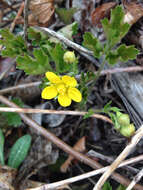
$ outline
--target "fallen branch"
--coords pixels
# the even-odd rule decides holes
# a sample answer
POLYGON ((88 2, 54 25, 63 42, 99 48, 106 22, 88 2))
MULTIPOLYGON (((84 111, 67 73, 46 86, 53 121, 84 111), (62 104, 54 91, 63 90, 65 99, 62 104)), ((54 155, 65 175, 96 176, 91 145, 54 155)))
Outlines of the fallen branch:
MULTIPOLYGON (((72 183, 88 178, 99 174, 104 172, 110 167, 109 166, 93 171, 87 173, 74 177, 64 180, 57 182, 52 183, 50 184, 46 184, 39 187, 27 189, 25 190, 42 190, 55 189, 61 186, 72 183)), ((137 157, 123 161, 118 167, 118 168, 121 167, 125 166, 129 164, 133 164, 131 163, 136 162, 143 160, 143 155, 141 156, 139 157, 141 158, 137 158, 137 157)))
MULTIPOLYGON (((78 115, 83 116, 89 112, 72 111, 68 110, 62 111, 64 110, 57 110, 39 109, 23 108, 14 108, 0 107, 0 112, 10 112, 25 113, 35 113, 50 114, 68 115, 76 115, 76 116, 78 115)), ((113 124, 113 122, 107 117, 100 114, 95 114, 91 115, 91 117, 95 117, 95 118, 103 120, 109 122, 111 124, 113 124)))
POLYGON ((35 86, 38 86, 42 83, 39 81, 37 82, 35 82, 23 84, 12 87, 10 87, 0 90, 0 94, 3 94, 8 93, 12 91, 19 90, 20 89, 27 88, 35 86))
POLYGON ((140 182, 141 177, 142 179, 143 173, 143 168, 134 178, 126 190, 132 190, 132 189, 139 180, 140 182))
POLYGON ((11 25, 10 27, 10 31, 13 32, 17 19, 21 16, 24 8, 24 2, 22 2, 17 14, 15 18, 14 19, 14 20, 11 25))

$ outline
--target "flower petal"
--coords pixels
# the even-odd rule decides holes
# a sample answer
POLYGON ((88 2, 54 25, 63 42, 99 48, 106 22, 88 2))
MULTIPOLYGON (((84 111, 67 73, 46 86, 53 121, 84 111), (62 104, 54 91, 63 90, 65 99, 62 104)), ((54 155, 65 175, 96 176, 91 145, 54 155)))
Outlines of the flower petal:
POLYGON ((70 98, 76 102, 80 102, 82 99, 82 95, 80 91, 76 88, 69 88, 68 91, 68 95, 70 98))
POLYGON ((58 93, 56 88, 53 86, 49 86, 45 88, 44 88, 41 95, 43 99, 51 99, 57 96, 58 93))
POLYGON ((77 82, 75 78, 73 77, 71 77, 67 75, 66 75, 62 77, 62 80, 67 86, 72 87, 76 87, 77 86, 77 82))
POLYGON ((65 94, 63 95, 59 95, 58 97, 58 101, 61 106, 66 107, 70 105, 71 103, 71 99, 67 96, 69 95, 65 94))
POLYGON ((51 72, 46 72, 46 76, 47 78, 50 82, 55 84, 60 83, 62 82, 59 76, 58 77, 55 73, 51 72))

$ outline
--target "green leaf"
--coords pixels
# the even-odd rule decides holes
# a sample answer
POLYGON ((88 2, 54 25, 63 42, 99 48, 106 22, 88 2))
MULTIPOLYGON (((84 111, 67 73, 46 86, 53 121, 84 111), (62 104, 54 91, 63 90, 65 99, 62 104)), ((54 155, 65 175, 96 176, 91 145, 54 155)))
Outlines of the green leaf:
POLYGON ((124 186, 120 184, 116 190, 125 190, 127 188, 125 187, 124 186))
POLYGON ((76 22, 72 23, 71 27, 72 25, 72 35, 76 35, 78 31, 78 24, 79 23, 76 22))
POLYGON ((119 55, 117 51, 116 50, 114 51, 109 51, 106 55, 106 59, 110 65, 113 65, 117 63, 119 59, 120 56, 119 55))
POLYGON ((106 113, 108 113, 110 110, 112 101, 109 101, 103 108, 103 112, 106 113))
POLYGON ((2 113, 2 114, 6 119, 8 127, 9 126, 17 127, 21 125, 22 121, 21 123, 21 119, 20 116, 16 113, 4 112, 6 113, 2 113))
POLYGON ((83 46, 84 46, 90 50, 92 50, 94 52, 94 56, 98 58, 101 56, 101 53, 103 50, 102 46, 98 39, 93 36, 90 32, 86 32, 83 37, 84 41, 83 42, 83 46))
POLYGON ((112 10, 111 11, 111 17, 110 22, 112 27, 115 28, 120 29, 120 26, 123 24, 124 20, 123 22, 124 18, 124 14, 125 15, 122 7, 120 6, 116 6, 116 8, 112 10))
POLYGON ((124 44, 123 44, 119 46, 117 50, 118 53, 120 57, 121 61, 126 61, 130 60, 135 59, 137 55, 139 52, 133 45, 131 46, 127 46, 124 44))
POLYGON ((64 8, 56 8, 55 10, 59 17, 61 21, 62 21, 66 24, 70 24, 72 22, 72 18, 75 12, 77 12, 77 9, 75 8, 66 9, 64 8))
POLYGON ((2 131, 0 128, 0 163, 1 165, 5 165, 4 156, 4 139, 5 141, 4 136, 2 131))
POLYGON ((65 68, 65 63, 63 59, 63 58, 65 51, 63 49, 61 44, 56 44, 55 49, 54 47, 51 51, 51 56, 53 60, 55 63, 56 68, 56 72, 58 72, 58 73, 63 71, 65 68))
POLYGON ((36 45, 38 45, 45 42, 47 39, 47 38, 46 34, 45 34, 37 29, 32 27, 31 26, 28 30, 28 39, 32 40, 32 44, 35 46, 36 45))
POLYGON ((10 153, 8 160, 8 166, 12 167, 13 168, 18 168, 20 165, 24 160, 28 153, 29 147, 30 149, 31 141, 31 137, 30 135, 26 135, 18 139, 12 147, 10 153))
POLYGON ((21 55, 26 52, 27 52, 27 49, 26 44, 23 38, 21 37, 23 36, 16 36, 9 31, 9 29, 2 29, 1 31, 0 29, 0 34, 1 34, 3 39, 1 41, 0 39, 0 44, 6 47, 4 48, 6 49, 2 50, 2 55, 4 56, 11 57, 15 57, 19 55, 21 55))
POLYGON ((90 117, 94 114, 94 110, 93 109, 89 109, 88 111, 89 112, 85 114, 83 118, 84 119, 86 119, 90 117))
POLYGON ((112 187, 109 182, 105 182, 105 184, 103 186, 102 190, 112 190, 112 187))
POLYGON ((115 45, 121 41, 121 40, 126 34, 129 30, 130 26, 128 23, 124 23, 124 18, 125 14, 122 7, 120 6, 116 6, 116 8, 111 11, 111 16, 110 21, 106 18, 105 17, 102 21, 101 20, 102 24, 108 43, 108 48, 110 49, 115 46, 115 45))
MULTIPOLYGON (((4 112, 0 114, 4 119, 5 120, 7 125, 10 126, 17 127, 21 125, 22 124, 21 117, 16 113, 6 112, 4 112)), ((15 98, 11 100, 16 104, 21 107, 23 107, 23 103, 19 98, 15 98)), ((2 104, 0 104, 1 107, 6 107, 6 105, 2 104)))
POLYGON ((18 56, 16 60, 18 64, 17 65, 18 68, 23 70, 28 74, 37 75, 45 73, 47 71, 52 71, 52 69, 49 63, 49 56, 45 54, 43 50, 41 49, 34 49, 33 53, 34 57, 34 58, 26 54, 23 56, 18 56))

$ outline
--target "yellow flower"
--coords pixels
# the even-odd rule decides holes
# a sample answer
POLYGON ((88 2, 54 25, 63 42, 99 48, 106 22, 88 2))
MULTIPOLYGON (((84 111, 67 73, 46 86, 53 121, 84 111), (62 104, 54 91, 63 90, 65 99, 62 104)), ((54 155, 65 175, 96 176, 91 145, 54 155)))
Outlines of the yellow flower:
POLYGON ((51 72, 46 72, 46 78, 50 81, 50 85, 44 88, 41 95, 43 99, 51 99, 56 97, 56 96, 58 97, 58 101, 61 106, 66 107, 71 105, 72 100, 76 102, 80 102, 82 100, 82 96, 80 92, 76 87, 77 86, 77 82, 75 78, 67 75, 65 75, 61 77, 56 75, 55 73, 51 72))

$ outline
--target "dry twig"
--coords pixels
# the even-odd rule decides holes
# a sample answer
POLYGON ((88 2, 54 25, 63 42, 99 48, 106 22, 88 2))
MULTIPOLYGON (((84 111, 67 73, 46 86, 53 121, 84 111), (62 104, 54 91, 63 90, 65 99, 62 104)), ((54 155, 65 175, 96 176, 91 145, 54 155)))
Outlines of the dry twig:
POLYGON ((93 190, 100 190, 102 186, 108 178, 112 173, 118 166, 128 155, 136 145, 142 137, 143 135, 143 124, 136 132, 134 136, 132 137, 130 142, 125 148, 122 152, 116 159, 109 167, 107 171, 103 174, 97 183, 93 190))
POLYGON ((38 86, 42 83, 39 81, 37 82, 33 82, 19 85, 12 87, 10 87, 0 90, 0 94, 3 94, 8 93, 12 91, 19 90, 20 89, 27 88, 35 86, 38 86))
POLYGON ((17 14, 14 20, 11 25, 10 29, 11 33, 13 31, 17 20, 21 15, 23 11, 24 7, 24 2, 22 2, 17 14))
MULTIPOLYGON (((68 115, 75 115, 75 116, 79 115, 83 116, 89 112, 72 111, 68 110, 65 111, 61 110, 52 110, 44 109, 46 110, 42 109, 34 109, 30 108, 32 109, 28 108, 12 108, 0 107, 0 112, 10 112, 25 113, 35 113, 50 114, 68 115)), ((103 120, 109 122, 111 124, 113 124, 111 120, 107 117, 100 114, 94 114, 90 117, 95 117, 95 118, 103 120)))
POLYGON ((139 182, 143 175, 143 168, 134 178, 126 190, 132 190, 132 188, 136 185, 134 184, 138 183, 138 180, 139 182))
POLYGON ((28 19, 28 10, 30 2, 30 0, 25 0, 24 13, 24 39, 27 40, 27 33, 28 19))
MULTIPOLYGON (((114 158, 109 156, 106 156, 93 150, 90 150, 87 154, 88 156, 98 158, 101 160, 103 160, 109 163, 112 163, 114 160, 114 158)), ((126 170, 131 172, 135 174, 137 174, 139 171, 140 170, 131 166, 125 166, 124 169, 126 169, 126 170)))
MULTIPOLYGON (((93 171, 87 173, 74 177, 64 180, 57 182, 55 182, 53 183, 40 186, 40 187, 28 189, 26 190, 42 190, 55 189, 60 186, 67 184, 73 183, 77 181, 78 181, 94 176, 104 172, 110 167, 109 166, 93 171)), ((122 167, 129 164, 140 161, 143 159, 143 155, 141 155, 141 156, 129 159, 122 162, 118 167, 122 167)))
POLYGON ((68 46, 73 48, 74 49, 78 51, 92 56, 94 55, 93 52, 83 47, 78 44, 75 43, 63 36, 63 35, 56 32, 48 28, 41 27, 35 26, 37 27, 33 27, 39 30, 48 34, 49 35, 59 39, 59 40, 68 46))

